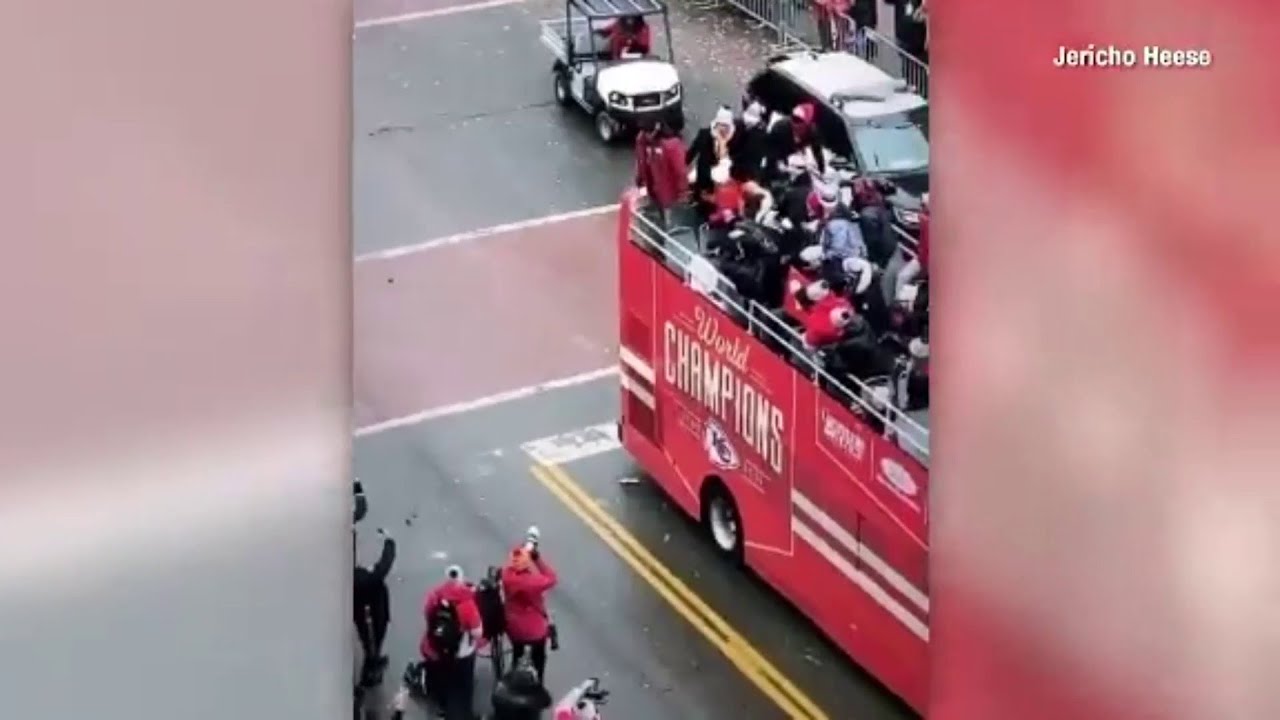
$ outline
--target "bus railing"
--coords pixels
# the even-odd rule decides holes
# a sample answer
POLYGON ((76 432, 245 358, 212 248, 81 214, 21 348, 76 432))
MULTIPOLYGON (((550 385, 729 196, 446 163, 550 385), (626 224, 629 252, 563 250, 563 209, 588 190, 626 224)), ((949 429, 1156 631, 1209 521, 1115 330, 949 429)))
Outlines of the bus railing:
MULTIPOLYGON (((843 404, 848 405, 884 424, 884 436, 894 440, 927 468, 929 463, 928 429, 888 402, 871 402, 876 393, 871 386, 853 376, 837 378, 823 367, 812 351, 805 347, 802 336, 778 317, 775 313, 757 302, 744 299, 722 275, 716 286, 701 293, 739 325, 745 325, 755 338, 765 336, 785 358, 794 364, 798 363, 814 384, 843 404)), ((638 203, 638 197, 633 195, 623 204, 622 211, 629 214, 630 239, 650 253, 658 255, 687 282, 692 274, 691 265, 700 256, 644 215, 638 203)))

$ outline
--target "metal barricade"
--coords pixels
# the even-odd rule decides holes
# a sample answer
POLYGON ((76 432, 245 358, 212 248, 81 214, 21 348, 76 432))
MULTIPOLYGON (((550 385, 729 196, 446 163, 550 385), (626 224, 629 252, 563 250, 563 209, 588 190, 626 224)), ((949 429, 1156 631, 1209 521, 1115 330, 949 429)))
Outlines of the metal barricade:
POLYGON ((875 65, 893 77, 905 80, 914 91, 927 98, 929 70, 925 63, 908 53, 887 37, 871 29, 857 30, 848 16, 840 15, 833 18, 822 11, 820 5, 813 0, 704 0, 694 6, 698 9, 708 10, 724 5, 732 7, 771 31, 775 49, 780 51, 803 50, 841 50, 852 53, 875 65))
POLYGON ((848 41, 844 49, 857 55, 893 77, 905 80, 909 87, 927 99, 928 91, 929 68, 926 64, 908 53, 888 38, 872 30, 865 30, 860 33, 854 33, 850 22, 850 29, 846 36, 848 41))

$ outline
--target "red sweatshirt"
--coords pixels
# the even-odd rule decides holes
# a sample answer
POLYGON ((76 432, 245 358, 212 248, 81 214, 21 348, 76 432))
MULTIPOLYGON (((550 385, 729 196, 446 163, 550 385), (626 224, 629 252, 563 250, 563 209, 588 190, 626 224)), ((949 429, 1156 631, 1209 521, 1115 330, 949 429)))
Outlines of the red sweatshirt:
MULTIPOLYGON (((481 617, 475 599, 474 588, 461 581, 447 580, 428 592, 423 603, 423 617, 428 620, 432 612, 442 600, 447 600, 455 606, 463 634, 472 636, 463 639, 461 657, 470 654, 481 640, 481 617)), ((425 659, 436 659, 435 649, 431 647, 427 633, 425 629, 420 641, 420 652, 425 659)))
POLYGON ((833 293, 814 305, 808 315, 805 324, 804 340, 810 347, 819 348, 839 341, 843 334, 843 329, 837 326, 832 319, 833 311, 842 307, 852 312, 853 308, 847 300, 840 296, 833 293))
POLYGON ((651 33, 647 24, 641 26, 637 32, 631 32, 623 29, 620 24, 615 23, 607 31, 610 53, 613 59, 620 59, 625 52, 637 53, 641 55, 647 55, 651 48, 651 33))
POLYGON ((501 579, 505 602, 505 614, 508 636, 514 642, 536 642, 547 638, 550 621, 545 604, 545 594, 557 584, 557 574, 546 560, 540 558, 533 567, 522 571, 510 565, 502 568, 501 579))

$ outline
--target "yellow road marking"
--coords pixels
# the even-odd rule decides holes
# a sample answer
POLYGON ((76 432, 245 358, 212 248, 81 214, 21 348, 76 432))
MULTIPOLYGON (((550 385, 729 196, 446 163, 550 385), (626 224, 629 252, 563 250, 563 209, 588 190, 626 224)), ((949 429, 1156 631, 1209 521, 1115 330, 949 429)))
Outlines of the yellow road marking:
POLYGON ((714 646, 718 649, 755 685, 792 719, 799 720, 828 720, 828 716, 746 640, 644 547, 636 538, 589 497, 565 471, 557 466, 536 464, 530 467, 532 474, 662 597, 680 615, 692 625, 714 646))

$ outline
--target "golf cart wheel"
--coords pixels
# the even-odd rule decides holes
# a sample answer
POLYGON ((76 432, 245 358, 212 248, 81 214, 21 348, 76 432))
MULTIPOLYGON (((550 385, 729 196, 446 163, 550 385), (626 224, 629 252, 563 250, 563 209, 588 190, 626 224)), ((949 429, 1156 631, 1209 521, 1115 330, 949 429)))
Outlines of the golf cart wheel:
POLYGON ((736 564, 743 562, 744 553, 743 528, 739 510, 732 496, 719 481, 711 481, 703 492, 702 520, 710 539, 718 552, 736 564))
POLYGON ((621 133, 621 129, 617 122, 604 111, 598 111, 594 118, 594 124, 597 135, 601 142, 607 145, 613 144, 618 138, 621 133))
POLYGON ((558 104, 563 107, 567 107, 572 103, 572 98, 569 83, 568 74, 563 70, 558 69, 553 71, 553 90, 555 99, 558 104))

